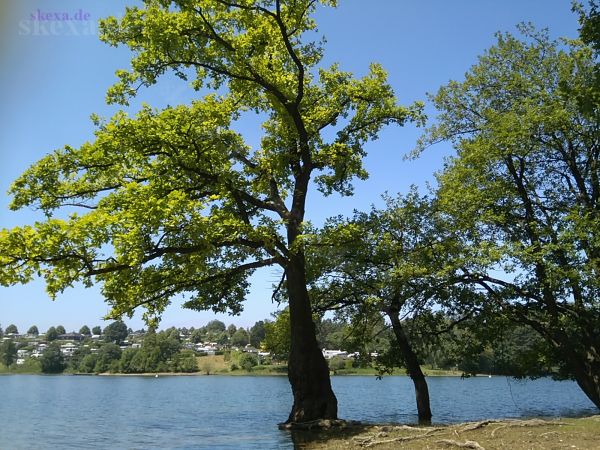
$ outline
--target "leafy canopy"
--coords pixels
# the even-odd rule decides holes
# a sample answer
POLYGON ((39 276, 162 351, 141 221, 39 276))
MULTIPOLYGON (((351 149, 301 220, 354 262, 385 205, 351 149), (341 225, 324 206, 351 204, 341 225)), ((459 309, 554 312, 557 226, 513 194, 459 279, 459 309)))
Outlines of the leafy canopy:
POLYGON ((433 99, 441 113, 438 124, 432 127, 422 142, 423 146, 441 140, 453 141, 457 152, 439 175, 439 201, 442 209, 454 217, 459 227, 469 233, 473 258, 481 266, 472 275, 500 308, 514 320, 532 326, 552 348, 566 375, 575 377, 584 391, 596 404, 600 404, 600 389, 597 376, 600 365, 598 334, 600 327, 600 207, 599 148, 600 100, 593 49, 579 41, 551 41, 546 32, 537 32, 528 26, 522 26, 522 39, 506 34, 498 35, 498 41, 467 74, 463 82, 452 82, 440 89, 433 99))
MULTIPOLYGON (((365 77, 357 79, 337 66, 321 67, 322 45, 311 39, 316 33, 315 0, 238 0, 145 0, 142 7, 129 7, 122 18, 110 17, 100 22, 101 40, 113 46, 125 44, 133 53, 130 71, 117 71, 119 81, 108 91, 107 100, 125 105, 142 88, 153 85, 168 71, 189 82, 199 95, 188 104, 157 110, 145 105, 133 117, 122 110, 108 120, 92 116, 97 127, 94 140, 76 148, 68 146, 52 152, 22 174, 11 186, 12 208, 36 207, 45 213, 46 219, 33 225, 0 231, 0 284, 26 283, 38 275, 44 278, 51 297, 80 281, 87 287, 98 282, 112 309, 109 317, 118 317, 144 305, 146 320, 160 315, 173 296, 187 293, 186 308, 238 312, 248 287, 247 277, 257 268, 277 264, 284 269, 298 249, 306 196, 312 179, 322 193, 352 194, 352 180, 368 176, 362 164, 365 142, 376 138, 382 126, 423 119, 419 102, 409 108, 398 106, 383 69, 374 63, 365 77), (263 118, 261 146, 252 149, 232 125, 252 112, 263 118)), ((336 1, 319 1, 326 6, 335 6, 336 1)))

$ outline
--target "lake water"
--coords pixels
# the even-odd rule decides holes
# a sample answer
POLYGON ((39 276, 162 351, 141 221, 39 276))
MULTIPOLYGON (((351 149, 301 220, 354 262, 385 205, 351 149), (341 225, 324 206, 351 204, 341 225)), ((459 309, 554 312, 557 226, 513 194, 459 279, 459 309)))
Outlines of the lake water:
MULTIPOLYGON (((15 375, 0 377, 0 449, 246 449, 295 448, 289 432, 277 430, 276 424, 286 419, 291 406, 290 388, 286 377, 201 376, 193 377, 96 377, 15 375)), ((479 377, 462 380, 456 377, 429 377, 434 423, 450 423, 489 418, 545 416, 572 416, 597 414, 597 410, 573 382, 558 382, 547 379, 523 382, 501 377, 479 377)), ((380 381, 371 376, 332 377, 332 383, 338 399, 340 418, 370 422, 416 423, 412 383, 408 377, 387 377, 380 381)))

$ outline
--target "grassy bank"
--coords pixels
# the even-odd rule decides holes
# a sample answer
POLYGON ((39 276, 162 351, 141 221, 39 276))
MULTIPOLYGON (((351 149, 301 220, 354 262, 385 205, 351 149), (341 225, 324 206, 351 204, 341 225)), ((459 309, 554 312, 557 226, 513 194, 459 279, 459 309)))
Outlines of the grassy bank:
POLYGON ((299 448, 314 450, 341 450, 371 448, 384 450, 401 448, 422 450, 434 449, 468 448, 477 450, 506 449, 516 450, 561 449, 600 449, 600 415, 585 418, 546 420, 535 419, 527 420, 505 420, 476 422, 440 427, 423 427, 396 425, 362 426, 317 433, 301 432, 294 436, 299 448))
MULTIPOLYGON (((207 373, 221 375, 287 375, 287 369, 286 364, 281 364, 259 365, 252 368, 252 370, 244 370, 243 368, 231 369, 232 365, 230 361, 225 361, 224 356, 220 355, 196 357, 200 373, 207 373)), ((330 374, 334 376, 356 375, 369 376, 375 376, 379 372, 373 367, 352 367, 348 364, 345 368, 331 371, 330 374)), ((433 369, 423 366, 423 370, 426 376, 460 376, 463 372, 457 371, 433 369)), ((393 370, 392 375, 397 376, 406 376, 406 370, 402 368, 393 370)))
MULTIPOLYGON (((246 370, 236 365, 236 369, 232 370, 232 361, 225 361, 224 355, 210 355, 197 357, 198 372, 188 373, 182 373, 164 372, 163 375, 230 375, 234 376, 245 375, 287 375, 287 368, 286 364, 264 364, 253 367, 252 370, 246 370)), ((41 366, 37 360, 32 359, 28 359, 26 364, 20 366, 12 365, 9 369, 0 363, 0 374, 41 374, 41 366)), ((349 364, 344 368, 329 372, 333 376, 350 376, 355 375, 370 376, 374 376, 378 374, 377 370, 372 367, 360 367, 354 368, 349 364)), ((422 369, 427 376, 460 376, 462 372, 446 370, 431 369, 424 366, 422 369)), ((393 371, 391 375, 398 376, 406 376, 406 369, 398 368, 393 371)), ((154 376, 156 373, 133 374, 111 373, 106 372, 101 375, 137 375, 154 376)), ((67 369, 64 374, 74 374, 79 375, 81 374, 67 369)))

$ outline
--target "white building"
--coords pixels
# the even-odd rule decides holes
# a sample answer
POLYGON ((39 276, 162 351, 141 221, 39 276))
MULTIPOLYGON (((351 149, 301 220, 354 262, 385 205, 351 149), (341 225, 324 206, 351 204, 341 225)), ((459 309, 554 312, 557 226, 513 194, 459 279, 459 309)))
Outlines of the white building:
POLYGON ((347 358, 349 354, 345 351, 337 350, 331 350, 323 349, 322 352, 325 359, 331 359, 336 356, 347 358))

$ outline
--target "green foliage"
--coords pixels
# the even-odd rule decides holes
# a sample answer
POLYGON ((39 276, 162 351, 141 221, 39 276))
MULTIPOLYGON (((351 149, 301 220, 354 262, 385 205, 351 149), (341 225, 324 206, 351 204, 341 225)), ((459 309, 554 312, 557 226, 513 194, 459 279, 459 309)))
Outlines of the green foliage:
POLYGON ((92 328, 92 334, 95 335, 100 335, 102 334, 102 330, 100 326, 96 326, 92 328))
POLYGON ((225 325, 222 321, 218 320, 211 320, 204 328, 206 333, 210 333, 216 335, 221 333, 225 331, 226 330, 226 326, 225 325))
POLYGON ((66 330, 63 325, 59 325, 56 327, 56 331, 58 335, 65 334, 66 334, 66 330))
POLYGON ((82 359, 79 365, 79 371, 83 373, 93 373, 95 369, 97 362, 98 358, 97 354, 86 354, 82 359))
POLYGON ((165 331, 158 333, 148 333, 144 338, 141 349, 126 349, 121 356, 120 366, 120 370, 126 373, 138 373, 165 372, 176 369, 183 371, 182 368, 186 368, 185 372, 193 366, 191 362, 187 361, 188 355, 182 356, 177 356, 181 348, 181 344, 178 340, 171 336, 170 332, 165 331))
POLYGON ((600 88, 593 48, 579 41, 551 41, 546 32, 537 32, 530 26, 521 26, 522 39, 499 33, 497 44, 486 52, 460 82, 452 82, 440 89, 432 99, 440 113, 439 120, 421 141, 421 148, 441 140, 450 140, 458 151, 438 176, 440 186, 438 195, 440 208, 453 219, 456 228, 469 238, 469 248, 465 252, 465 275, 484 289, 494 307, 506 317, 535 329, 560 360, 561 372, 576 378, 585 393, 600 406, 600 385, 596 374, 600 372, 600 346, 597 338, 600 327, 600 205, 598 168, 600 164, 597 142, 600 105, 600 88))
POLYGON ((347 323, 343 321, 336 321, 329 319, 325 319, 317 322, 317 338, 321 348, 330 349, 339 349, 347 351, 351 349, 348 339, 351 333, 351 330, 347 323))
POLYGON ((13 340, 4 340, 0 345, 0 360, 7 368, 15 362, 17 358, 17 348, 13 340))
POLYGON ((171 367, 174 372, 182 372, 187 373, 196 372, 199 370, 196 358, 193 351, 188 350, 184 350, 175 354, 172 360, 171 367))
POLYGON ((237 331, 237 327, 233 324, 230 324, 227 328, 227 332, 230 338, 231 338, 236 331, 237 331))
POLYGON ((329 360, 328 363, 330 370, 334 371, 335 372, 342 369, 346 368, 346 361, 343 357, 335 356, 329 360))
POLYGON ((49 345, 44 351, 40 358, 41 368, 42 372, 47 373, 61 373, 65 368, 65 364, 64 359, 61 353, 60 346, 59 344, 54 342, 49 345))
POLYGON ((473 313, 484 298, 468 285, 459 283, 462 279, 461 268, 466 264, 462 257, 464 245, 460 235, 447 220, 437 206, 436 201, 421 195, 414 188, 406 195, 395 198, 385 197, 386 207, 382 209, 373 207, 369 213, 356 212, 351 219, 336 217, 329 220, 307 240, 307 258, 310 264, 309 292, 314 305, 320 311, 334 310, 340 322, 322 321, 322 346, 360 352, 359 365, 371 365, 371 352, 380 353, 379 367, 406 366, 406 353, 424 357, 427 346, 433 346, 448 324, 442 319, 447 318, 457 321, 473 313), (407 340, 404 351, 396 343, 394 334, 388 330, 389 320, 397 322, 407 340), (401 322, 400 317, 408 318, 401 322))
POLYGON ((91 334, 90 328, 86 325, 85 325, 80 328, 79 333, 85 336, 91 336, 92 332, 91 334))
POLYGON ((116 344, 112 343, 107 343, 101 346, 97 354, 96 365, 95 363, 94 372, 99 373, 106 372, 110 370, 118 367, 114 363, 119 361, 121 357, 121 351, 120 347, 116 344))
POLYGON ((115 343, 119 345, 126 339, 128 335, 128 331, 127 327, 125 323, 121 321, 115 321, 110 324, 104 328, 103 337, 106 342, 111 342, 115 343))
POLYGON ((87 346, 79 346, 74 352, 71 356, 68 361, 68 367, 69 371, 74 372, 80 372, 81 363, 85 357, 91 353, 91 349, 87 346))
POLYGON ((281 360, 288 360, 291 345, 290 322, 290 318, 289 309, 287 308, 276 314, 276 318, 274 322, 265 322, 265 338, 262 346, 266 351, 270 352, 274 359, 281 360))
POLYGON ((266 333, 264 321, 260 320, 255 323, 250 329, 249 343, 254 347, 258 349, 265 338, 266 333))
POLYGON ((244 347, 249 343, 249 339, 250 337, 247 331, 244 329, 240 327, 234 334, 231 338, 230 342, 232 346, 239 347, 244 347))
POLYGON ((600 55, 600 6, 596 0, 589 0, 589 6, 587 9, 580 3, 573 3, 573 10, 579 15, 579 22, 581 26, 580 31, 580 39, 593 48, 597 55, 600 55))
MULTIPOLYGON (((284 268, 303 259, 288 258, 297 253, 310 179, 322 193, 351 194, 353 179, 368 176, 362 164, 366 143, 375 138, 384 126, 422 119, 420 102, 408 108, 398 105, 383 69, 374 63, 360 80, 334 66, 321 67, 322 49, 318 42, 302 42, 317 28, 312 16, 319 2, 308 0, 280 4, 274 11, 260 3, 209 1, 200 10, 191 2, 177 2, 176 8, 167 2, 152 1, 127 9, 121 18, 111 17, 100 21, 101 39, 112 46, 125 44, 134 52, 130 71, 118 70, 119 81, 107 92, 108 101, 124 104, 143 86, 153 85, 168 70, 189 81, 196 90, 205 87, 217 92, 183 105, 158 111, 144 106, 133 118, 121 111, 107 121, 94 116, 97 127, 94 140, 76 148, 67 146, 50 154, 27 170, 11 187, 13 209, 39 205, 48 220, 0 232, 0 284, 26 283, 38 275, 44 277, 49 294, 53 296, 79 281, 88 286, 98 282, 111 307, 110 317, 120 317, 143 305, 148 321, 160 315, 173 296, 188 294, 187 308, 239 312, 248 287, 247 277, 257 268, 277 264, 284 268), (248 111, 265 118, 260 146, 254 151, 230 125, 248 111), (89 207, 64 219, 54 213, 67 205, 89 207)), ((333 5, 337 2, 322 0, 322 4, 333 5)))
POLYGON ((59 334, 56 329, 55 327, 50 327, 47 331, 45 335, 46 340, 49 342, 53 341, 57 339, 59 334))
POLYGON ((27 334, 33 336, 37 336, 39 335, 39 331, 37 326, 33 325, 28 329, 27 334))
POLYGON ((194 343, 199 343, 203 342, 205 334, 205 332, 201 329, 197 329, 193 331, 191 335, 191 341, 194 343))
POLYGON ((257 356, 251 353, 243 353, 239 358, 239 364, 241 368, 247 371, 252 371, 253 368, 258 365, 258 360, 257 356))
POLYGON ((5 334, 18 334, 18 330, 16 326, 17 325, 12 324, 5 328, 5 334))

